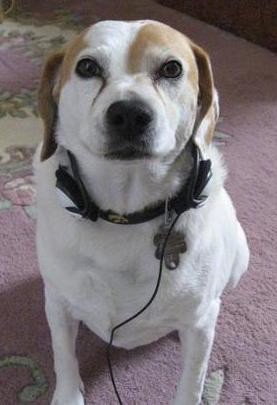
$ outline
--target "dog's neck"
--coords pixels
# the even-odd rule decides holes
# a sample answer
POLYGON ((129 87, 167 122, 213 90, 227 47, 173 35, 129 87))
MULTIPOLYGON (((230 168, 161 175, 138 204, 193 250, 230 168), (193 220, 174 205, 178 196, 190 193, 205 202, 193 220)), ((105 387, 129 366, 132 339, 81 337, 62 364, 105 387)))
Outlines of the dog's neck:
POLYGON ((131 162, 124 162, 102 159, 93 157, 93 159, 83 159, 78 161, 82 179, 91 197, 102 210, 112 210, 120 214, 126 213, 130 213, 141 210, 148 206, 164 200, 175 195, 184 183, 189 175, 192 165, 192 158, 189 150, 183 152, 171 164, 152 161, 143 160, 131 162))

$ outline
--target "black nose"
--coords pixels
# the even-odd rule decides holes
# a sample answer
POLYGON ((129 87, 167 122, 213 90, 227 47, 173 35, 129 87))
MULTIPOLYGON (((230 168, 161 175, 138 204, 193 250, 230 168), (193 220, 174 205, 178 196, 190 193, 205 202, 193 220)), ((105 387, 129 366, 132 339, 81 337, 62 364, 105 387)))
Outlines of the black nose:
POLYGON ((126 100, 124 101, 117 101, 110 105, 106 113, 106 120, 108 127, 112 134, 116 133, 115 134, 123 138, 132 140, 135 137, 142 135, 146 130, 149 126, 153 118, 153 113, 150 107, 145 103, 139 100, 126 100))

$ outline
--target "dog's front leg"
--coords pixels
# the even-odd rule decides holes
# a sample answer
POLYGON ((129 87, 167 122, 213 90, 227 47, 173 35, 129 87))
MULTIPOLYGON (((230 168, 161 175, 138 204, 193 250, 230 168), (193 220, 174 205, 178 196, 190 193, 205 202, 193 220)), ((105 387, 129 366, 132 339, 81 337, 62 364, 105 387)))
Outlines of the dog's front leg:
POLYGON ((188 329, 179 330, 179 334, 182 348, 184 367, 180 382, 178 386, 176 398, 173 405, 200 405, 207 368, 213 342, 217 317, 220 305, 220 300, 218 299, 211 304, 202 318, 195 325, 187 327, 188 329))
POLYGON ((46 287, 45 290, 46 313, 51 333, 54 358, 54 365, 56 377, 56 387, 51 405, 84 405, 84 399, 81 390, 84 388, 79 374, 78 362, 75 353, 75 343, 78 331, 79 321, 74 320, 66 307, 65 303, 56 296, 51 289, 46 287))

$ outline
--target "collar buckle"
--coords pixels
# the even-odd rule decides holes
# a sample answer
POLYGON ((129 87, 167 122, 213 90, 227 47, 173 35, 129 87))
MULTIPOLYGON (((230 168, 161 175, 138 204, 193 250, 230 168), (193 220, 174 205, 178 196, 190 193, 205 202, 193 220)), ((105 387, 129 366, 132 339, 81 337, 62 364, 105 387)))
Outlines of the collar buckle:
POLYGON ((128 224, 129 222, 128 218, 126 216, 117 214, 113 212, 110 212, 107 216, 107 220, 115 224, 128 224))

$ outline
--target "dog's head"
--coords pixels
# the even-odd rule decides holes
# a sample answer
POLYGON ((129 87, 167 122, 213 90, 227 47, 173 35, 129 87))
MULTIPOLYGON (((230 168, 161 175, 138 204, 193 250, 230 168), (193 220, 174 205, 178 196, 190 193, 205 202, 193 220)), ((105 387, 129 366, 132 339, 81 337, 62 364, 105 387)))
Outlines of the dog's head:
POLYGON ((92 26, 77 37, 63 50, 49 57, 44 68, 39 94, 39 109, 45 125, 45 130, 41 157, 42 161, 48 158, 55 152, 58 143, 75 152, 83 148, 92 155, 105 159, 131 160, 138 159, 157 159, 165 161, 178 155, 193 133, 197 121, 194 137, 199 144, 203 145, 211 142, 218 113, 217 100, 209 58, 205 52, 181 33, 163 24, 152 21, 122 22, 116 21, 103 21, 92 26))

